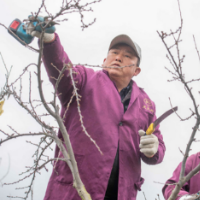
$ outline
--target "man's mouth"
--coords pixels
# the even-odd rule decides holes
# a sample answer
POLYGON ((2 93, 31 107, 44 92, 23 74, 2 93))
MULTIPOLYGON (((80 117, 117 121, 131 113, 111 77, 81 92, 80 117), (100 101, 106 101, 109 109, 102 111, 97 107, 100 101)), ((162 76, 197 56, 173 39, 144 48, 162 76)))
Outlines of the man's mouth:
POLYGON ((115 63, 113 64, 111 65, 115 67, 120 67, 120 64, 115 63))

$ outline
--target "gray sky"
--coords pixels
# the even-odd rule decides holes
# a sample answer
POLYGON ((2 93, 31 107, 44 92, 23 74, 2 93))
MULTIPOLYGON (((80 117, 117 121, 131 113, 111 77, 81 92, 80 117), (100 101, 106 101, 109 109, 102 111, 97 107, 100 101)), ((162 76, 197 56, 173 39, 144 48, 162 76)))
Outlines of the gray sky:
MULTIPOLYGON (((179 114, 184 118, 190 114, 189 108, 194 108, 181 83, 175 82, 166 82, 172 77, 163 67, 171 67, 166 57, 166 51, 156 31, 165 31, 174 30, 180 26, 180 19, 178 9, 178 4, 176 0, 160 1, 162 0, 125 0, 121 1, 117 0, 105 0, 93 6, 94 12, 85 14, 85 20, 92 21, 94 17, 97 18, 96 24, 87 29, 82 31, 80 27, 80 17, 76 14, 70 15, 69 20, 56 27, 65 50, 68 54, 73 63, 78 63, 96 65, 101 65, 106 55, 110 41, 118 34, 126 34, 139 44, 142 50, 141 72, 139 76, 134 79, 140 87, 144 88, 147 93, 156 105, 158 117, 170 108, 169 96, 174 106, 179 106, 179 114)), ((181 122, 176 115, 172 115, 165 121, 161 123, 160 129, 163 135, 167 150, 163 162, 156 166, 149 166, 142 163, 142 175, 145 179, 142 189, 146 196, 147 200, 151 200, 156 198, 158 193, 163 198, 161 191, 163 185, 154 182, 164 183, 171 176, 174 169, 182 159, 182 155, 179 150, 179 148, 184 151, 191 132, 194 125, 194 119, 185 122, 181 122)), ((200 40, 200 29, 199 22, 200 14, 199 10, 200 4, 199 0, 182 1, 180 0, 183 19, 183 29, 181 49, 181 53, 186 55, 184 69, 187 80, 199 78, 200 70, 198 57, 194 47, 193 34, 195 35, 198 47, 200 40)), ((8 154, 10 155, 10 171, 4 182, 11 182, 19 179, 18 174, 24 170, 24 166, 31 166, 32 162, 31 157, 36 147, 26 144, 25 140, 38 140, 33 138, 20 138, 6 143, 1 147, 0 156, 1 160, 0 167, 0 179, 5 173, 9 163, 8 154)), ((23 46, 8 34, 6 29, 0 26, 0 51, 3 55, 8 68, 13 65, 11 80, 14 80, 23 70, 29 63, 37 63, 37 53, 31 51, 23 46)), ((4 114, 0 116, 0 129, 9 131, 8 125, 23 133, 30 131, 39 131, 40 127, 27 115, 26 111, 19 107, 12 98, 5 101, 4 114)), ((41 3, 40 0, 31 1, 29 0, 10 0, 6 1, 0 0, 0 22, 8 26, 16 18, 23 20, 32 12, 36 12, 41 3)), ((48 165, 49 173, 43 171, 42 175, 38 174, 34 187, 34 199, 42 199, 51 173, 51 166, 48 165)), ((17 185, 0 187, 0 199, 7 199, 5 195, 10 195, 17 196, 22 195, 23 191, 14 190, 15 187, 24 186, 30 181, 17 185)), ((47 5, 51 13, 57 13, 62 1, 47 0, 47 5)), ((43 78, 45 81, 45 96, 50 99, 52 88, 43 70, 43 78)), ((0 59, 0 87, 3 87, 5 79, 5 70, 0 59)), ((28 77, 23 81, 24 99, 28 97, 28 77)), ((191 153, 196 153, 199 149, 199 143, 193 144, 191 153)), ((195 97, 199 99, 197 92, 198 84, 194 84, 193 89, 195 91, 195 97)), ((144 199, 142 192, 138 192, 138 200, 144 199)), ((38 95, 37 90, 33 90, 32 94, 35 99, 38 95)), ((37 48, 37 40, 34 40, 33 46, 37 48)), ((51 119, 48 119, 50 124, 55 122, 51 119)), ((49 155, 53 156, 53 152, 49 150, 49 155)), ((196 139, 200 139, 199 134, 196 139)))

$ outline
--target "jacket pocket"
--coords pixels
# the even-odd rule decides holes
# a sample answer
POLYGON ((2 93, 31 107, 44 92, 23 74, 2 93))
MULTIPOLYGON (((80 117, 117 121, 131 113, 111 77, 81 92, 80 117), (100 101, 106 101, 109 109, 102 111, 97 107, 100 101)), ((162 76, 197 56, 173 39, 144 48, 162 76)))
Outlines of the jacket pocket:
POLYGON ((140 177, 140 180, 135 183, 134 182, 135 187, 137 190, 141 191, 141 186, 144 182, 144 178, 140 177))
MULTIPOLYGON (((54 172, 56 175, 56 181, 62 184, 67 184, 72 185, 73 183, 73 177, 70 169, 66 162, 64 161, 59 160, 56 164, 55 162, 54 168, 54 172)), ((76 163, 77 161, 78 169, 79 169, 82 163, 83 159, 83 155, 75 155, 76 163)), ((61 156, 62 158, 64 157, 62 156, 61 156)))

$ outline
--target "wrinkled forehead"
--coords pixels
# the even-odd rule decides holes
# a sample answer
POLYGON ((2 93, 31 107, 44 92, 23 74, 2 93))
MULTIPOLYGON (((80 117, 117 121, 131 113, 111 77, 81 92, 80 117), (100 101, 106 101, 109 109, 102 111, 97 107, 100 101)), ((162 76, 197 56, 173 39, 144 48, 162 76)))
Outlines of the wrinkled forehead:
POLYGON ((119 43, 111 47, 109 51, 114 49, 123 50, 126 52, 131 54, 132 55, 136 56, 137 58, 137 55, 134 49, 128 45, 124 43, 119 43))

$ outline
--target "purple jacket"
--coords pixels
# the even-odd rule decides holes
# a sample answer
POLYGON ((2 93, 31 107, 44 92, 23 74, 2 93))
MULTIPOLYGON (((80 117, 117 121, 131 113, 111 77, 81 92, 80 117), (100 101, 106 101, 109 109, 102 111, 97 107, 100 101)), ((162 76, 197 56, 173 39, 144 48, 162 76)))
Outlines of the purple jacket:
MULTIPOLYGON (((187 182, 184 185, 180 191, 176 200, 178 200, 182 197, 181 196, 188 194, 194 194, 200 191, 200 173, 199 173, 194 176, 187 182)), ((168 180, 162 190, 164 195, 165 199, 168 199, 171 194, 172 190, 174 189, 175 185, 167 185, 167 183, 172 184, 170 183, 175 183, 179 181, 179 177, 182 163, 180 163, 174 172, 172 177, 168 180)), ((200 151, 199 153, 191 155, 187 160, 186 162, 185 175, 186 175, 200 163, 200 151)))
MULTIPOLYGON (((130 102, 127 110, 124 114, 124 110, 119 93, 115 85, 109 78, 107 71, 103 70, 97 71, 80 65, 73 68, 77 72, 74 76, 81 97, 81 110, 85 127, 88 132, 98 145, 103 153, 102 156, 94 145, 82 130, 77 109, 77 104, 74 98, 66 116, 65 125, 68 131, 79 170, 80 176, 87 190, 90 194, 93 200, 103 200, 119 143, 119 179, 118 200, 135 200, 137 193, 144 181, 141 177, 141 159, 148 164, 155 164, 160 163, 163 159, 165 151, 165 147, 162 136, 157 126, 154 134, 158 137, 159 143, 158 152, 151 158, 147 158, 140 152, 139 145, 140 138, 138 132, 141 129, 146 130, 150 124, 156 119, 155 110, 155 106, 144 91, 137 86, 134 81, 132 91, 130 102)), ((62 161, 58 161, 49 181, 44 200, 79 200, 80 198, 75 190, 72 186, 72 176, 66 163, 62 161)), ((56 35, 56 40, 49 44, 45 44, 43 60, 49 77, 57 77, 59 72, 50 64, 52 63, 60 69, 63 67, 63 58, 65 63, 70 62, 68 57, 60 43, 58 35, 56 35)), ((61 115, 62 116, 69 101, 72 94, 73 89, 70 78, 66 70, 58 88, 59 98, 62 106, 61 115)), ((55 79, 49 78, 53 85, 55 85, 55 79)), ((56 147, 55 156, 58 157, 58 147, 56 147)), ((58 134, 60 138, 62 138, 60 130, 58 134)))

